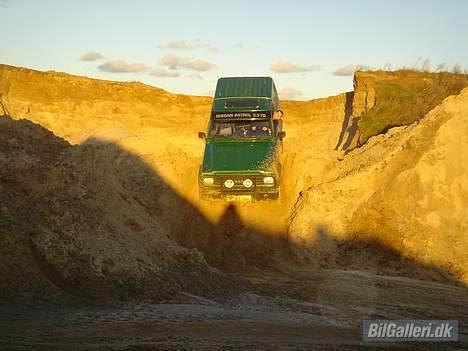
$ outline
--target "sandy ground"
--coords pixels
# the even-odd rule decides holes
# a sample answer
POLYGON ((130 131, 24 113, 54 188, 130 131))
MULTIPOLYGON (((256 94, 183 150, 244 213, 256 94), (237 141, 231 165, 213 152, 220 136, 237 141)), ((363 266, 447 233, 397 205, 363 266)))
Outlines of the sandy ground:
POLYGON ((183 292, 160 304, 145 302, 97 305, 81 304, 74 305, 0 306, 0 342, 5 349, 29 349, 32 345, 39 350, 203 350, 372 350, 381 349, 396 350, 465 350, 468 346, 468 332, 466 328, 461 330, 459 343, 434 343, 424 342, 402 343, 362 343, 361 338, 361 319, 468 319, 466 290, 441 284, 410 279, 366 274, 356 271, 329 270, 320 273, 289 267, 287 272, 257 272, 244 275, 256 285, 256 291, 249 291, 230 298, 219 297, 210 299, 183 292))

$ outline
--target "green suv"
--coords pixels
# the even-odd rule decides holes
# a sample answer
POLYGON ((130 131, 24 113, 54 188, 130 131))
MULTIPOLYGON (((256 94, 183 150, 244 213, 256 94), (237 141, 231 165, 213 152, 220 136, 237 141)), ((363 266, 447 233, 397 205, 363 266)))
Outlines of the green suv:
POLYGON ((282 130, 282 113, 275 85, 271 77, 236 77, 218 79, 207 133, 199 132, 199 137, 206 140, 204 155, 199 174, 199 180, 200 198, 205 199, 221 198, 230 201, 252 201, 266 199, 275 199, 279 197, 281 166, 279 159, 279 155, 282 150, 282 141, 286 134, 282 130))

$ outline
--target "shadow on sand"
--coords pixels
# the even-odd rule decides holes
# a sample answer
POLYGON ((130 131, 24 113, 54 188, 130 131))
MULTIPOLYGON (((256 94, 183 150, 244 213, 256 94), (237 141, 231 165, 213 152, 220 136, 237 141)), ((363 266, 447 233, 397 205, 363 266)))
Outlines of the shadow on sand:
MULTIPOLYGON (((0 159, 0 180, 3 217, 0 221, 0 267, 2 297, 4 301, 33 303, 54 300, 58 289, 71 296, 105 299, 161 300, 182 291, 222 298, 228 288, 231 295, 247 290, 266 295, 283 295, 314 303, 323 302, 342 275, 344 280, 353 278, 344 271, 359 271, 356 276, 396 275, 462 287, 461 283, 449 272, 439 267, 424 265, 374 241, 337 241, 323 228, 316 229, 314 246, 305 248, 285 235, 273 237, 243 223, 234 204, 228 205, 218 223, 213 224, 196 208, 184 199, 145 161, 115 144, 92 140, 85 145, 64 145, 57 149, 47 149, 48 144, 56 144, 57 137, 40 126, 26 120, 18 121, 3 115, 0 119, 0 155, 7 155, 0 159), (175 260, 184 262, 155 279, 152 258, 156 262, 162 254, 173 255, 175 260), (187 249, 197 249, 208 263, 219 271, 214 273, 200 261, 192 250, 188 259, 177 249, 167 250, 157 246, 172 240, 187 249), (161 236, 161 226, 170 237, 169 241, 152 241, 151 232, 161 236), (125 270, 126 265, 111 261, 119 258, 135 268, 125 270), (10 155, 20 163, 21 157, 35 161, 13 164, 10 155), (95 250, 87 249, 96 242, 100 243, 95 250), (157 290, 166 292, 158 295, 148 295, 157 290), (117 273, 111 267, 122 267, 117 273), (107 255, 106 250, 116 251, 107 255)), ((379 317, 378 306, 386 305, 389 281, 370 278, 374 283, 371 296, 372 317, 379 317)), ((406 315, 455 319, 466 318, 466 311, 460 311, 461 316, 442 314, 445 306, 452 304, 448 295, 445 300, 432 301, 436 312, 414 310, 406 315)), ((416 304, 418 297, 426 294, 412 286, 400 297, 416 304)), ((340 305, 345 309, 348 302, 345 295, 340 305)), ((188 175, 195 174, 195 170, 186 170, 188 175)), ((174 262, 170 256, 165 262, 174 262)))
MULTIPOLYGON (((7 176, 17 167, 12 164, 3 164, 1 184, 4 190, 3 195, 16 194, 16 202, 24 206, 35 220, 46 213, 52 216, 62 216, 66 217, 55 230, 70 232, 72 227, 79 225, 76 220, 84 220, 88 233, 78 232, 74 233, 75 238, 100 234, 101 227, 109 226, 108 231, 112 231, 113 221, 122 216, 128 238, 122 235, 110 238, 105 230, 103 240, 122 240, 123 245, 131 243, 128 239, 137 240, 144 246, 145 236, 141 234, 144 230, 164 226, 171 238, 184 247, 199 250, 209 264, 223 271, 247 271, 253 268, 276 268, 285 261, 297 264, 318 260, 321 266, 330 265, 341 268, 353 267, 353 256, 366 257, 377 265, 372 267, 372 272, 385 272, 385 268, 392 265, 400 265, 405 276, 411 276, 411 271, 417 272, 416 278, 425 278, 457 285, 461 284, 450 273, 435 266, 427 266, 403 257, 397 252, 374 241, 336 241, 325 228, 319 227, 312 235, 316 238, 314 246, 305 248, 289 238, 288 234, 271 236, 243 223, 234 204, 228 205, 218 223, 214 224, 207 220, 201 212, 178 194, 153 168, 135 154, 122 149, 118 145, 91 139, 84 145, 66 146, 59 150, 51 150, 58 155, 51 156, 43 140, 40 146, 32 135, 37 134, 42 137, 62 140, 38 125, 25 120, 18 121, 2 116, 2 140, 15 137, 16 151, 35 159, 33 163, 22 165, 25 174, 18 173, 14 184, 7 176), (24 198, 18 198, 18 189, 27 188, 29 183, 42 185, 34 191, 45 197, 40 205, 27 201, 32 198, 30 193, 24 194, 24 198), (74 218, 68 213, 70 209, 80 215, 74 218), (40 211, 41 216, 34 216, 35 211, 40 211), (320 257, 322 252, 333 252, 320 257)), ((53 224, 46 218, 42 223, 34 223, 34 227, 22 227, 21 235, 33 237, 36 226, 53 224)), ((7 153, 11 151, 3 144, 2 151, 7 153)), ((9 232, 10 236, 17 237, 19 233, 9 232)), ((194 174, 193 170, 187 170, 187 174, 194 174)))

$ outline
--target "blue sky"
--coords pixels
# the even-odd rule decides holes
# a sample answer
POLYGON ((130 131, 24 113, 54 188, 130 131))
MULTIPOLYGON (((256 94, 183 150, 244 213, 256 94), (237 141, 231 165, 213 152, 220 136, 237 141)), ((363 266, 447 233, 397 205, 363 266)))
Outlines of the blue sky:
POLYGON ((46 70, 55 70, 104 79, 128 81, 136 80, 177 93, 211 95, 219 76, 273 76, 282 98, 309 99, 333 95, 352 90, 352 72, 357 64, 382 69, 388 62, 394 67, 420 65, 428 58, 433 69, 443 62, 450 67, 457 64, 468 68, 468 1, 377 1, 293 1, 202 1, 122 1, 0 0, 0 26, 1 30, 0 63, 46 70))

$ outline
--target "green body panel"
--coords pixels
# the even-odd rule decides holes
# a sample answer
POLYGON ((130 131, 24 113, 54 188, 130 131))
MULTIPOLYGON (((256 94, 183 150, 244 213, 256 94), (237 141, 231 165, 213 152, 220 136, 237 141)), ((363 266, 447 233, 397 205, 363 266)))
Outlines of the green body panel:
POLYGON ((214 98, 217 99, 222 98, 243 97, 259 97, 272 98, 273 82, 272 77, 236 77, 234 78, 221 78, 218 80, 214 98))
POLYGON ((212 111, 220 112, 237 111, 270 111, 273 109, 272 104, 272 100, 267 98, 262 98, 258 99, 258 104, 257 106, 253 108, 233 107, 227 107, 225 102, 229 99, 215 99, 213 102, 212 107, 212 111))
POLYGON ((205 149, 205 153, 202 168, 202 172, 216 172, 220 171, 225 172, 265 171, 273 171, 274 167, 275 151, 275 142, 270 139, 265 140, 252 140, 248 141, 244 140, 214 141, 207 142, 205 149))
POLYGON ((275 112, 280 109, 279 99, 277 93, 275 85, 271 77, 237 77, 233 78, 222 78, 218 79, 217 85, 212 106, 212 112, 245 111, 266 111, 275 112), (241 107, 229 107, 229 100, 243 99, 253 99, 258 100, 258 104, 253 107, 249 107, 245 108, 241 107))

